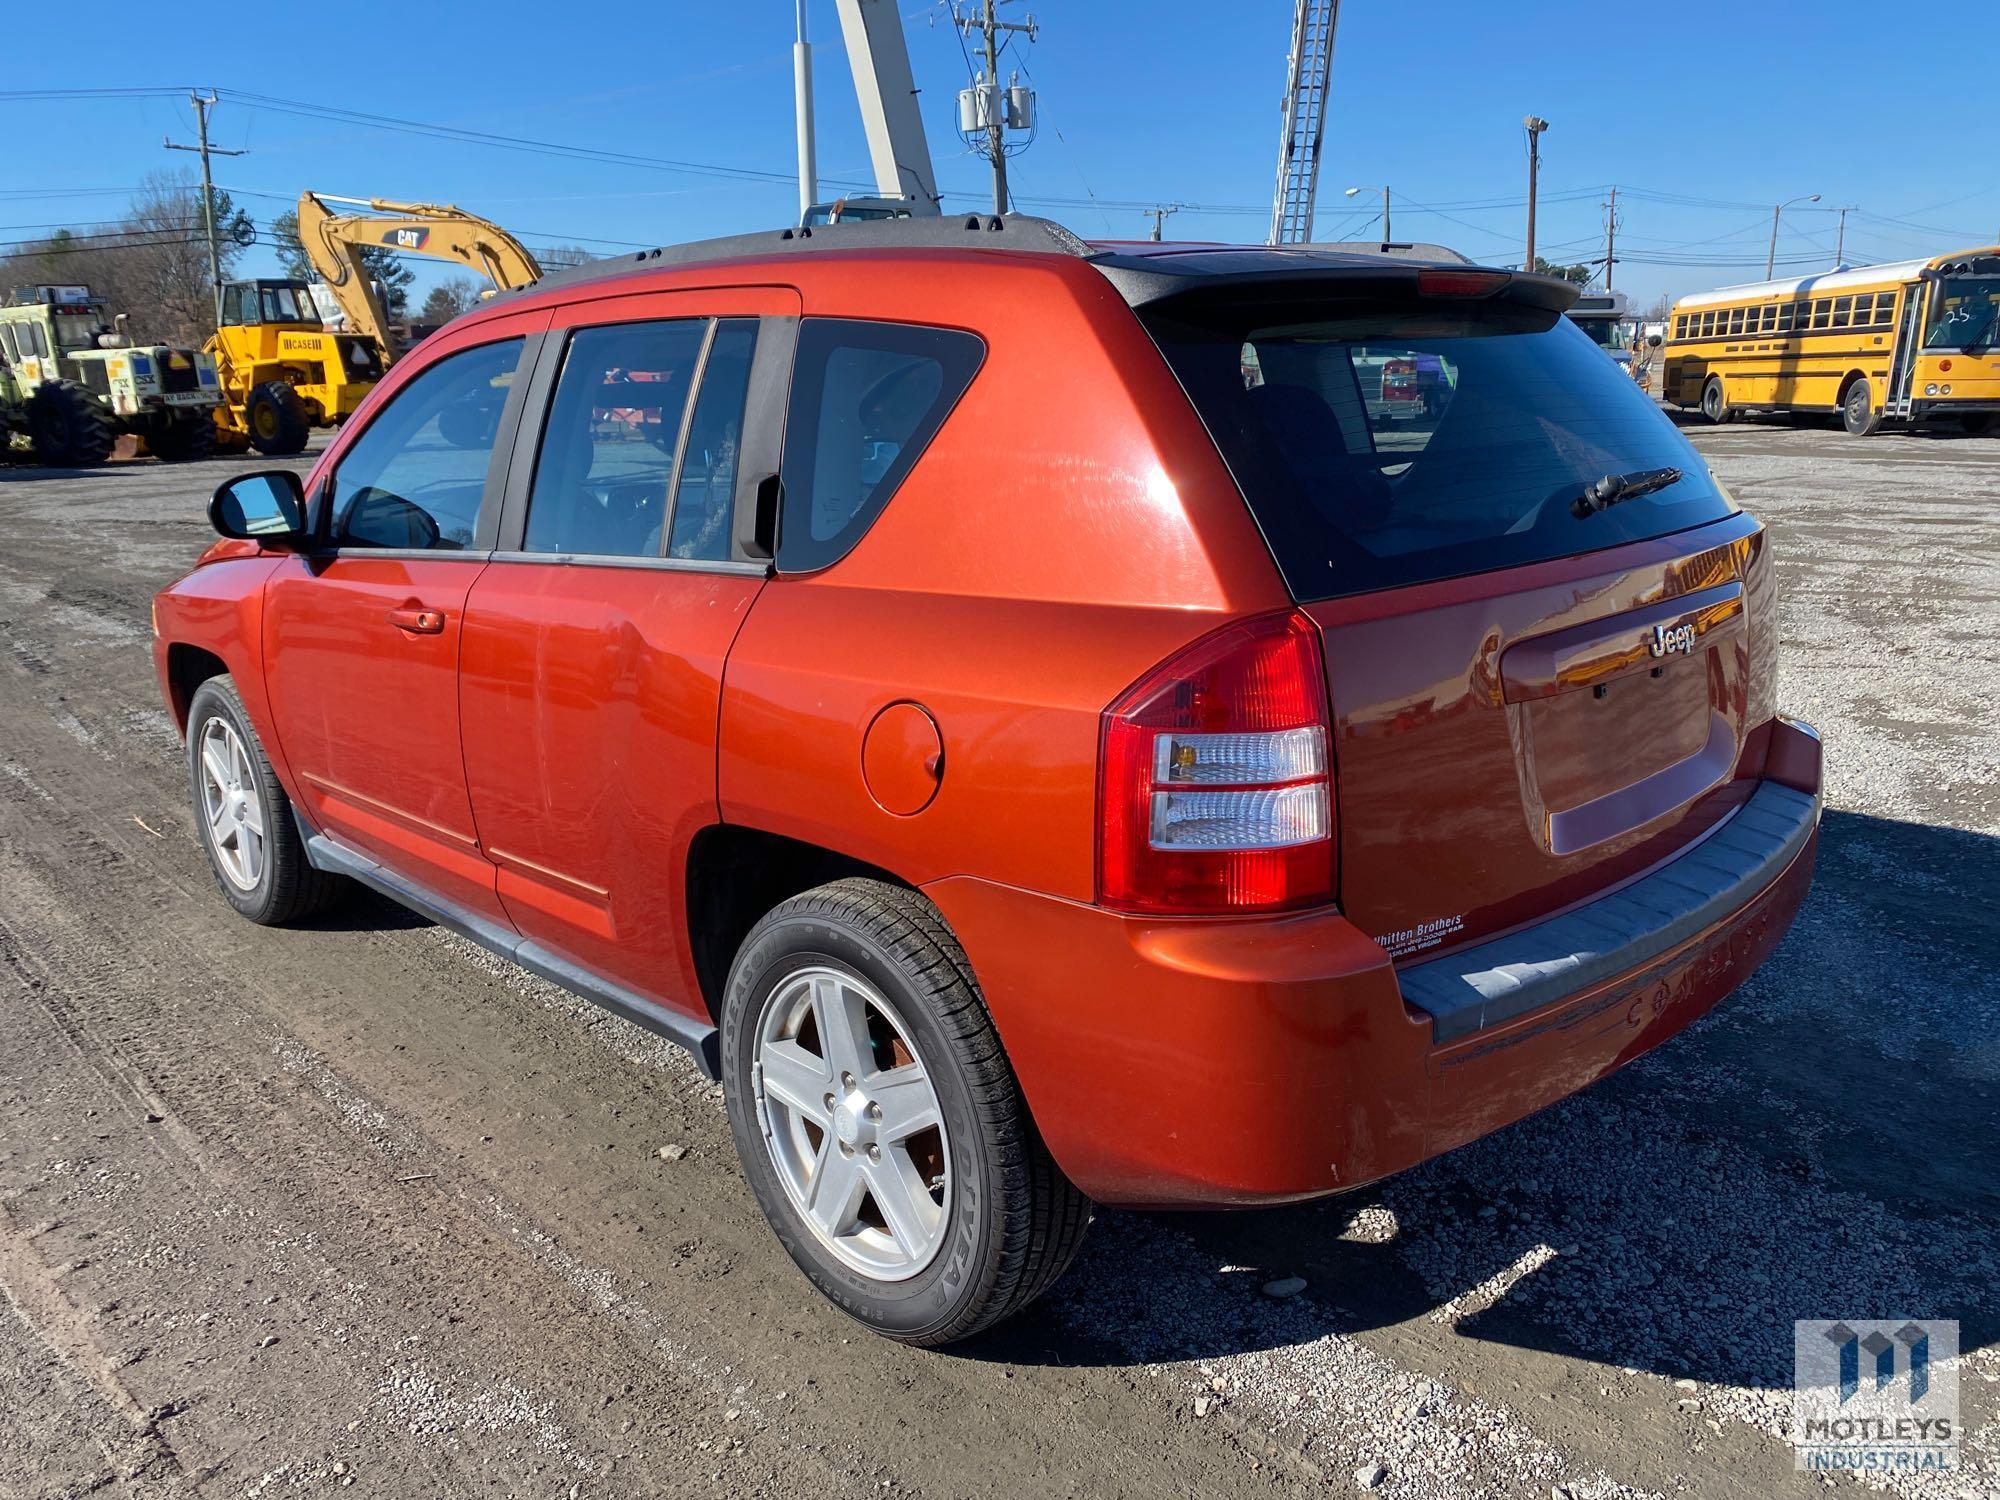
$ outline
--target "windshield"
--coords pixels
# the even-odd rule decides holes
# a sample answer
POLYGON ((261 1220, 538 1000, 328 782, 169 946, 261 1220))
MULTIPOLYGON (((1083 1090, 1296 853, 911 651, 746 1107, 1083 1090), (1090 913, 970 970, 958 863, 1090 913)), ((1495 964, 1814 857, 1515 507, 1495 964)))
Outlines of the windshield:
POLYGON ((1734 510, 1699 456, 1642 391, 1564 316, 1503 304, 1486 304, 1475 310, 1415 304, 1283 323, 1231 308, 1148 321, 1240 485, 1296 597, 1311 600, 1525 564, 1657 536, 1729 516, 1734 510), (1679 481, 1579 519, 1569 507, 1585 486, 1603 477, 1664 468, 1680 469, 1679 481))
POLYGON ((302 286, 280 285, 260 287, 261 321, 265 323, 319 323, 319 319, 316 307, 302 286))
POLYGON ((1588 319, 1571 319, 1593 342, 1604 348, 1622 350, 1630 347, 1630 342, 1624 323, 1612 318, 1592 318, 1588 319))
POLYGON ((55 313, 53 317, 54 331, 58 347, 65 350, 87 349, 96 347, 97 336, 104 327, 103 320, 94 314, 75 314, 55 313))
POLYGON ((1925 347, 1963 349, 1993 345, 1996 338, 1996 322, 2000 322, 2000 278, 1954 278, 1940 279, 1935 285, 1925 347))

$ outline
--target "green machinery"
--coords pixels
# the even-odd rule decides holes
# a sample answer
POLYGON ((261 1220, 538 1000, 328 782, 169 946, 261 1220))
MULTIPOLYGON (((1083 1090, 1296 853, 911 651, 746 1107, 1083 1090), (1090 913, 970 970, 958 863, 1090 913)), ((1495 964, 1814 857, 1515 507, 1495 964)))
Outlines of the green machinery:
POLYGON ((107 320, 103 302, 81 285, 41 285, 16 289, 0 309, 0 359, 9 369, 0 383, 0 431, 26 439, 42 463, 66 467, 103 463, 121 434, 138 436, 153 455, 168 460, 200 458, 214 451, 214 410, 221 400, 214 362, 209 354, 162 345, 133 345, 124 330, 124 316, 107 320))

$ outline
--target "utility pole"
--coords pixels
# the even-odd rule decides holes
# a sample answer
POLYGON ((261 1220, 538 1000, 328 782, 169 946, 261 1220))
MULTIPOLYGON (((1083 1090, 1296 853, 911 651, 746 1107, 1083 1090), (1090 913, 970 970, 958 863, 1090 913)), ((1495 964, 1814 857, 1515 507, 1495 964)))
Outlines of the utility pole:
POLYGON ((812 51, 807 32, 806 0, 796 0, 796 38, 794 47, 795 105, 800 210, 799 223, 803 225, 817 200, 816 147, 813 94, 812 51))
POLYGON ((1164 221, 1184 205, 1177 203, 1160 205, 1154 208, 1142 211, 1143 215, 1153 221, 1149 237, 1151 242, 1160 242, 1163 237, 1162 233, 1164 221))
POLYGON ((1000 21, 996 14, 996 0, 982 0, 980 16, 974 19, 958 18, 958 25, 968 34, 976 31, 982 34, 985 60, 986 118, 984 122, 988 153, 993 167, 995 215, 1008 213, 1008 192, 1004 135, 1008 111, 1007 92, 1001 85, 998 74, 998 37, 1001 32, 1024 33, 1033 41, 1037 28, 1031 14, 1023 24, 1000 21))
POLYGON ((1532 273, 1536 263, 1536 224, 1539 159, 1539 138, 1549 127, 1549 121, 1529 114, 1522 122, 1527 133, 1529 153, 1529 172, 1527 213, 1526 252, 1523 269, 1532 273))
POLYGON ((1845 218, 1849 212, 1855 211, 1854 206, 1844 206, 1836 210, 1838 216, 1835 267, 1844 264, 1844 232, 1845 218))
POLYGON ((1609 188, 1609 198, 1606 206, 1607 248, 1605 267, 1605 289, 1608 294, 1613 288, 1613 278, 1615 263, 1615 235, 1617 224, 1616 197, 1618 188, 1614 185, 1609 188))
POLYGON ((212 91, 206 96, 192 90, 189 97, 197 112, 199 145, 195 146, 180 145, 166 139, 165 149, 199 152, 201 162, 203 223, 208 247, 215 323, 217 328, 221 327, 222 297, 219 228, 215 221, 213 188, 210 165, 210 155, 240 156, 247 153, 243 150, 227 150, 211 147, 208 136, 208 112, 217 102, 218 96, 212 91))
POLYGON ((1799 203, 1818 202, 1821 195, 1813 194, 1774 205, 1773 218, 1767 261, 1766 279, 1770 280, 1774 277, 1776 247, 1780 220, 1783 208, 1799 203))

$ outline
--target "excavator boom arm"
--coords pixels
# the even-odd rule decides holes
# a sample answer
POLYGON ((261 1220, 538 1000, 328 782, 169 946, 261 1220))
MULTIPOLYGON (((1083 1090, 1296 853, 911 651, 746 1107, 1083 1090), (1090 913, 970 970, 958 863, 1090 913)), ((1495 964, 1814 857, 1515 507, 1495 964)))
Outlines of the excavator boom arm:
POLYGON ((393 357, 394 343, 388 332, 389 317, 362 262, 360 252, 369 248, 452 261, 489 280, 497 290, 512 290, 539 281, 542 271, 534 256, 509 233, 492 223, 451 205, 401 203, 383 199, 349 200, 306 192, 298 204, 299 237, 307 257, 340 306, 351 329, 370 336, 383 351, 385 364, 393 357), (364 207, 368 212, 336 212, 331 203, 364 207))

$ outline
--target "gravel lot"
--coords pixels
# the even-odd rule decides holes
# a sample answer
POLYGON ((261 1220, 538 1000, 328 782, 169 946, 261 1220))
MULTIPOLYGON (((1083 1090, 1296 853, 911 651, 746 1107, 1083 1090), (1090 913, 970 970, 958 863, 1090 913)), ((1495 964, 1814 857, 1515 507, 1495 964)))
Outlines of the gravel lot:
POLYGON ((1894 435, 1859 443, 1830 431, 1747 424, 1694 433, 1722 478, 1773 526, 1784 591, 1784 704, 1821 725, 1829 746, 1829 801, 1816 888, 1786 945, 1742 993, 1686 1036, 1585 1096, 1374 1191, 1309 1208, 1238 1216, 1102 1215, 1076 1270, 1045 1306, 969 1350, 916 1354, 868 1337, 810 1294, 763 1227, 735 1169, 719 1097, 677 1052, 381 902, 363 897, 312 930, 264 931, 234 918, 214 891, 187 813, 179 750, 150 675, 147 600, 203 546, 206 492, 234 465, 119 464, 90 475, 0 470, 0 1281, 0 1496, 259 1496, 1018 1495, 1377 1493, 1393 1496, 1823 1495, 1830 1482, 1794 1473, 1787 1441, 1794 1317, 1958 1317, 1967 1468, 1894 1486, 1896 1494, 2000 1494, 2000 537, 2000 441, 1894 435))

